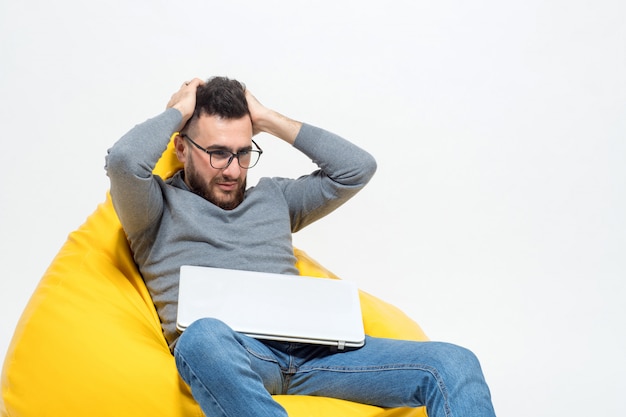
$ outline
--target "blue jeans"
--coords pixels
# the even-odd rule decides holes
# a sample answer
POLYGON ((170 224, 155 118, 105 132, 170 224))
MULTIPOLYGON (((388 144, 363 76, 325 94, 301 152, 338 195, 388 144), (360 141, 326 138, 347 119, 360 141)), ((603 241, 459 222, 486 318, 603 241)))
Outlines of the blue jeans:
POLYGON ((206 415, 212 417, 224 416, 237 417, 251 415, 265 417, 287 416, 286 411, 272 399, 271 394, 291 394, 333 397, 383 407, 414 407, 426 405, 429 417, 472 417, 495 416, 488 389, 476 356, 464 348, 449 344, 434 342, 413 342, 367 337, 365 347, 335 353, 327 346, 257 340, 235 332, 221 321, 213 319, 201 319, 189 326, 177 341, 174 354, 178 370, 183 380, 190 386, 193 395, 206 415))

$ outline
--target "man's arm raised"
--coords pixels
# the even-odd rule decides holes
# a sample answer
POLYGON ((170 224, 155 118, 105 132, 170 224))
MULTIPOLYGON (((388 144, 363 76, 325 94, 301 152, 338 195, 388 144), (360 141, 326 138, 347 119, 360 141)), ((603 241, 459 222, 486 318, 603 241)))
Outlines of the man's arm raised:
POLYGON ((270 134, 283 140, 292 145, 293 145, 296 138, 302 126, 302 123, 291 119, 279 113, 264 106, 251 94, 249 90, 246 90, 246 97, 251 117, 254 135, 263 132, 270 134))
POLYGON ((181 125, 179 126, 179 130, 183 128, 184 126, 193 115, 195 109, 197 88, 205 82, 199 78, 195 78, 190 81, 184 82, 178 91, 173 94, 167 104, 166 108, 173 108, 178 110, 182 115, 181 125))

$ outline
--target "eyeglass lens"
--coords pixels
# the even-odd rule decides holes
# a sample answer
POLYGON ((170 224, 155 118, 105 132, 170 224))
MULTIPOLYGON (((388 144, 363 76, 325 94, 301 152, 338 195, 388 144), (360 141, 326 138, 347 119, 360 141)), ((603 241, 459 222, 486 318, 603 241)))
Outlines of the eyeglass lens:
POLYGON ((248 151, 241 151, 236 154, 226 151, 214 151, 210 152, 211 164, 215 169, 222 169, 228 166, 234 158, 236 158, 240 167, 246 169, 255 166, 258 161, 261 153, 253 149, 248 151))

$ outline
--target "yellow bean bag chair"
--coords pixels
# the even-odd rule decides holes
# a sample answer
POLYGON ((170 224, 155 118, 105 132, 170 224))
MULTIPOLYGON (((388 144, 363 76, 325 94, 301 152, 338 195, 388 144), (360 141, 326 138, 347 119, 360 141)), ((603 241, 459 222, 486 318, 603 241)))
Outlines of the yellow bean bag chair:
MULTIPOLYGON (((187 417, 204 415, 178 374, 174 360, 164 339, 153 303, 134 263, 124 234, 108 195, 106 199, 77 231, 73 232, 52 263, 33 294, 20 319, 7 353, 2 371, 0 413, 1 417, 187 417)), ((329 398, 304 396, 275 396, 292 417, 425 417, 425 408, 387 409, 329 398)), ((361 298, 366 333, 375 336, 416 340, 427 340, 421 328, 396 308, 362 291, 361 298)), ((336 277, 301 251, 295 249, 301 275, 336 277)), ((169 145, 154 172, 166 178, 180 167, 169 145)))

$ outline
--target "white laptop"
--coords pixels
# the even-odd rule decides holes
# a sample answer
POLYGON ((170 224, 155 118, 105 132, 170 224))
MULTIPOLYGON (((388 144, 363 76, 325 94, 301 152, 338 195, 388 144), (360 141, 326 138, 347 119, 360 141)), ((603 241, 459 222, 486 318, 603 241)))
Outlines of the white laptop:
POLYGON ((177 327, 182 333, 194 320, 207 317, 217 318, 238 332, 261 339, 320 344, 334 346, 341 350, 347 347, 363 347, 365 337, 357 285, 351 281, 308 277, 195 266, 181 266, 180 274, 177 327))

